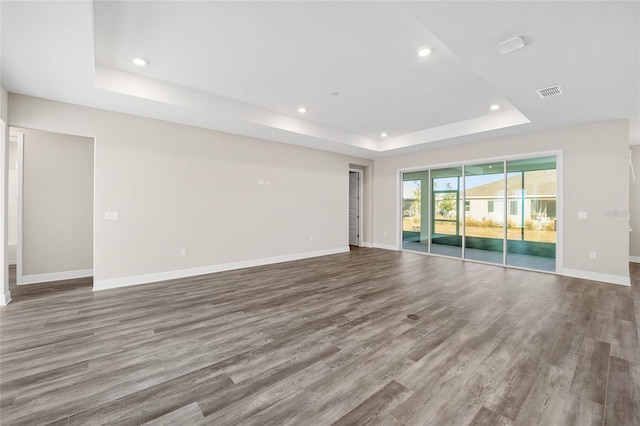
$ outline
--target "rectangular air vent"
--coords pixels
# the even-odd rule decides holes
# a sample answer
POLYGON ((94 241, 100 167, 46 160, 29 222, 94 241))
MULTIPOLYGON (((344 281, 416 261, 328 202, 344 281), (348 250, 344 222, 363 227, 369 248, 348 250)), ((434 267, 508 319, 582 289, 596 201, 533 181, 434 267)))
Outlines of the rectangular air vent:
POLYGON ((540 97, 541 98, 543 99, 560 95, 564 94, 564 90, 563 90, 562 86, 558 85, 554 86, 553 86, 546 88, 540 89, 536 91, 540 97))

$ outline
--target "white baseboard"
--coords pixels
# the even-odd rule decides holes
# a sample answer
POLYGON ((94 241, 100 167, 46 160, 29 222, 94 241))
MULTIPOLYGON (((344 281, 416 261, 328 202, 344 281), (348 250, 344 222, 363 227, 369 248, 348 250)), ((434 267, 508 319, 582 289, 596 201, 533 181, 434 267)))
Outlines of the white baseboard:
POLYGON ((630 262, 636 263, 640 263, 640 256, 630 256, 629 259, 630 262))
POLYGON ((349 252, 350 248, 348 246, 339 248, 272 257, 200 267, 178 270, 135 276, 101 280, 95 280, 93 290, 96 291, 129 286, 182 278, 232 270, 285 262, 321 256, 349 252))
POLYGON ((0 295, 0 306, 6 306, 11 300, 11 295, 9 291, 5 292, 7 293, 1 294, 0 295))
POLYGON ((93 276, 94 270, 92 269, 87 269, 83 270, 65 271, 61 272, 40 274, 28 275, 24 276, 19 280, 18 285, 24 285, 64 280, 89 277, 93 276))
POLYGON ((373 247, 387 250, 398 251, 398 249, 397 247, 393 245, 377 243, 373 243, 373 247))
POLYGON ((620 285, 627 286, 631 285, 629 276, 625 276, 606 274, 592 272, 586 271, 563 268, 557 272, 558 274, 571 277, 603 282, 620 285))
POLYGON ((361 247, 372 248, 374 247, 373 243, 369 242, 361 242, 359 246, 361 247))

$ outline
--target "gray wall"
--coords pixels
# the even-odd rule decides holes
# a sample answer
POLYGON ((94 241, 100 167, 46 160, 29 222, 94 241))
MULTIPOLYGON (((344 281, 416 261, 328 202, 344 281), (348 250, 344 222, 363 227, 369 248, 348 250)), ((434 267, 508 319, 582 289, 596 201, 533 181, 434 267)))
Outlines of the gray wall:
POLYGON ((564 217, 560 219, 564 234, 564 245, 562 254, 564 272, 569 275, 583 272, 602 279, 612 278, 612 282, 629 282, 628 257, 629 237, 627 217, 622 214, 614 215, 611 211, 627 211, 629 203, 628 183, 629 125, 628 120, 620 120, 490 141, 376 160, 374 172, 375 195, 374 200, 374 234, 376 243, 387 246, 396 246, 399 240, 398 197, 398 169, 478 160, 488 158, 556 150, 562 150, 564 159, 564 217), (586 220, 577 220, 578 211, 587 211, 590 217, 586 220), (588 253, 593 250, 597 252, 597 259, 590 259, 588 253))
POLYGON ((636 179, 635 183, 629 177, 630 193, 630 210, 631 216, 630 221, 630 225, 633 231, 629 234, 630 238, 629 253, 631 257, 634 257, 636 262, 640 262, 640 145, 634 145, 629 148, 632 150, 632 158, 636 179))
POLYGON ((152 276, 161 279, 164 273, 261 259, 348 249, 348 171, 350 163, 371 166, 371 161, 310 149, 117 113, 11 94, 9 101, 11 125, 96 137, 95 178, 95 282, 107 280, 113 286, 126 277, 152 276), (105 220, 104 213, 119 211, 119 220, 105 220), (271 181, 271 185, 258 185, 259 180, 271 181), (181 257, 181 248, 186 248, 188 255, 181 257))
POLYGON ((23 275, 27 276, 93 269, 93 139, 89 138, 49 132, 12 127, 10 131, 24 133, 23 186, 23 275))

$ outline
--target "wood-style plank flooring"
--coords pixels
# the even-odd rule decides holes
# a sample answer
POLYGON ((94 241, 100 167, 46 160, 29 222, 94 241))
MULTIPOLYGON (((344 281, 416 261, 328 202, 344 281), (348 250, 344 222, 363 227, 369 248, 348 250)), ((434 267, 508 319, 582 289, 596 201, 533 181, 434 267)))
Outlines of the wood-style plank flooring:
POLYGON ((637 324, 640 319, 640 265, 632 264, 632 288, 408 253, 356 248, 349 253, 108 291, 92 292, 90 280, 12 287, 13 303, 0 309, 0 424, 5 425, 149 424, 158 425, 537 425, 640 425, 640 353, 637 324))

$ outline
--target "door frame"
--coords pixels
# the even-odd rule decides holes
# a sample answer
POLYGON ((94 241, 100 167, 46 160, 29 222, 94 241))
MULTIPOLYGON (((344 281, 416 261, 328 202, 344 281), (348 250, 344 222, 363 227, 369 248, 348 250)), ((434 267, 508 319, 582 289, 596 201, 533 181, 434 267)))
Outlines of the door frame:
MULTIPOLYGON (((462 166, 464 178, 465 174, 465 167, 469 165, 480 164, 488 162, 516 160, 549 156, 556 156, 556 188, 557 192, 556 211, 557 222, 556 235, 556 247, 555 272, 519 267, 503 264, 487 263, 491 265, 514 269, 529 270, 536 272, 566 276, 564 269, 564 190, 563 169, 564 171, 563 149, 554 149, 552 150, 506 155, 475 159, 465 159, 454 162, 428 164, 396 169, 397 186, 396 203, 396 228, 398 232, 395 250, 402 251, 412 251, 402 248, 402 195, 403 173, 408 172, 420 171, 457 166, 462 166)), ((464 261, 469 261, 477 263, 486 263, 481 261, 465 259, 463 251, 462 258, 454 258, 464 261)), ((415 252, 422 254, 436 256, 440 255, 430 253, 415 252)), ((465 244, 463 235, 463 250, 465 244)), ((466 201, 464 196, 461 201, 466 201)), ((465 230, 463 226, 463 234, 465 230)))
POLYGON ((16 160, 17 164, 17 201, 17 226, 16 249, 16 285, 22 284, 23 280, 23 183, 24 176, 23 172, 24 164, 24 134, 16 131, 10 131, 10 142, 14 142, 17 143, 17 156, 16 160))
POLYGON ((358 173, 358 205, 357 230, 358 234, 357 239, 357 247, 361 247, 363 239, 363 222, 362 218, 363 214, 363 182, 364 170, 359 169, 350 167, 348 172, 353 172, 358 173))

